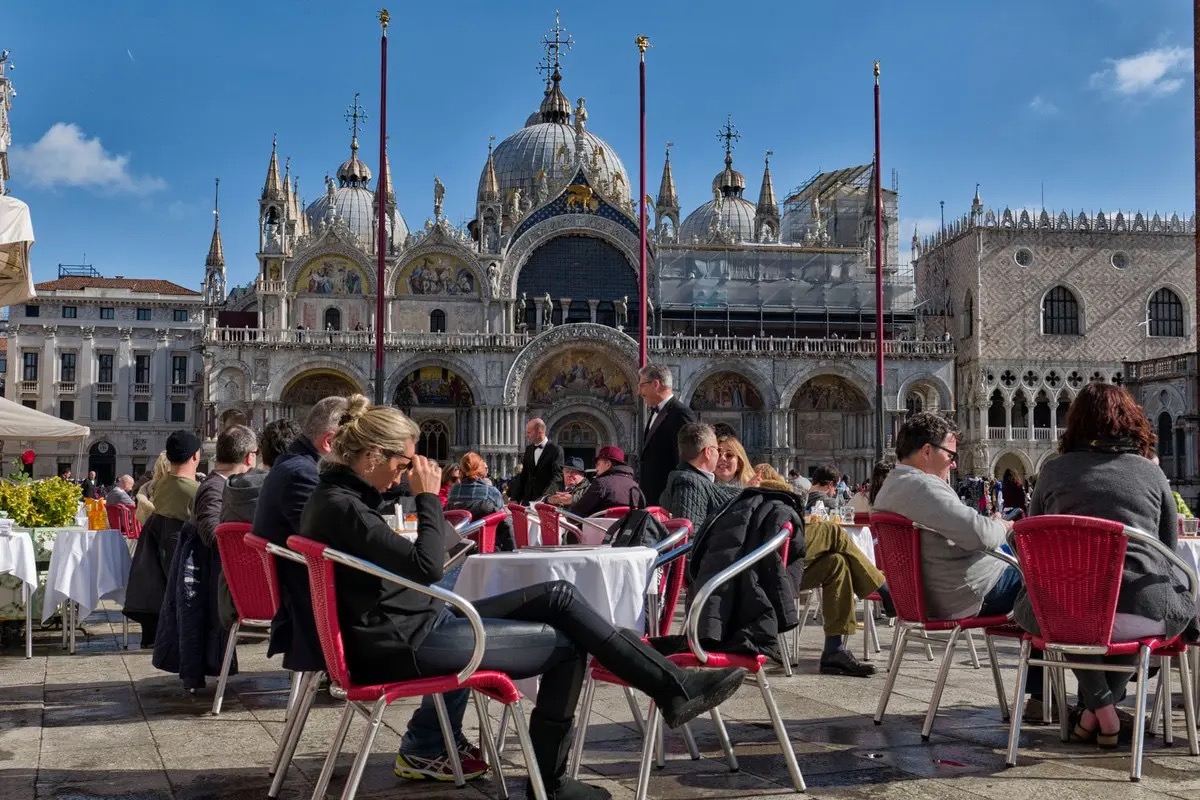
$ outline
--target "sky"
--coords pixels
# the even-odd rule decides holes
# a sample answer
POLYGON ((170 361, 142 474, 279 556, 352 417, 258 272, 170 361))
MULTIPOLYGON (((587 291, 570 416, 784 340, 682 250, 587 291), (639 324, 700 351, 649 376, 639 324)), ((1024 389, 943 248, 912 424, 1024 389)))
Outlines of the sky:
MULTIPOLYGON (((873 143, 872 61, 882 62, 882 169, 899 177, 901 242, 936 230, 943 201, 947 220, 967 212, 977 182, 988 207, 1192 213, 1194 198, 1191 5, 1180 0, 1009 0, 1003 3, 880 0, 734 3, 703 0, 490 3, 450 0, 441 3, 393 4, 389 38, 387 116, 390 161, 400 209, 413 230, 431 216, 434 175, 446 185, 445 213, 456 225, 474 217, 475 192, 491 135, 499 141, 518 130, 542 98, 541 43, 558 11, 574 46, 563 58, 563 89, 570 98, 586 97, 588 128, 615 148, 635 185, 638 179, 638 60, 634 35, 648 34, 647 188, 656 194, 667 141, 684 215, 711 197, 710 180, 724 166, 718 131, 729 114, 741 135, 733 155, 755 201, 768 149, 778 200, 819 171, 871 162, 873 143)), ((258 207, 274 134, 308 203, 322 196, 325 180, 349 154, 350 130, 344 116, 357 91, 367 114, 360 155, 377 174, 379 131, 379 5, 387 0, 271 3, 122 0, 2 0, 0 47, 10 50, 14 88, 10 193, 30 204, 37 242, 32 252, 35 280, 53 279, 59 264, 89 263, 106 276, 166 278, 199 289, 212 230, 213 181, 220 177, 221 228, 231 287, 256 276, 258 207)))

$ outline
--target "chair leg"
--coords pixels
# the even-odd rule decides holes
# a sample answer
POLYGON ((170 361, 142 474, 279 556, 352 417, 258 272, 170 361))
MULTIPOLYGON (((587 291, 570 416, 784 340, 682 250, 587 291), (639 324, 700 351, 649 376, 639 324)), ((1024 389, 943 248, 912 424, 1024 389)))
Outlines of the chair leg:
POLYGON ((505 705, 502 709, 496 734, 496 747, 498 751, 502 753, 505 751, 507 743, 507 732, 510 715, 514 712, 510 706, 505 705))
POLYGON ((785 677, 793 677, 793 671, 791 653, 791 648, 788 642, 788 638, 786 634, 780 633, 777 637, 777 645, 779 649, 784 673, 785 677))
POLYGON ((341 796, 341 800, 352 800, 356 794, 374 743, 378 733, 383 714, 386 709, 386 700, 382 698, 373 705, 363 740, 352 764, 351 769, 341 796))
POLYGON ((323 766, 312 796, 312 800, 324 800, 339 755, 355 712, 355 708, 352 703, 346 702, 338 727, 330 744, 329 752, 323 766))
POLYGON ((479 693, 472 691, 471 695, 478 719, 480 735, 480 741, 488 761, 491 766, 501 800, 508 800, 509 796, 500 757, 494 741, 491 735, 490 718, 485 710, 484 703, 479 693))
POLYGON ((699 760, 701 757, 697 744, 688 723, 681 726, 680 731, 691 760, 699 760))
POLYGON ((1186 652, 1178 655, 1181 687, 1184 703, 1185 722, 1188 738, 1190 756, 1200 755, 1200 744, 1196 730, 1196 716, 1195 695, 1191 672, 1190 653, 1186 652))
POLYGON ((958 638, 962 631, 961 628, 956 627, 951 630, 948 643, 942 661, 922 730, 921 736, 923 741, 929 741, 934 721, 936 715, 952 661, 958 638))
POLYGON ((291 718, 303 690, 304 679, 305 673, 293 671, 290 676, 289 696, 285 709, 284 722, 288 722, 291 718))
POLYGON ((527 722, 520 703, 513 707, 512 719, 525 760, 531 786, 535 800, 547 800, 546 790, 532 745, 527 722))
POLYGON ((870 640, 874 630, 874 620, 873 605, 872 601, 863 599, 863 661, 871 661, 870 640))
POLYGON ((991 671, 1003 722, 1009 722, 1009 709, 1002 676, 999 665, 993 638, 985 633, 984 639, 991 671))
POLYGON ((295 753, 318 689, 322 672, 309 671, 299 673, 303 687, 303 693, 289 715, 284 734, 278 746, 271 772, 274 777, 268 793, 268 798, 276 798, 279 794, 295 753))
POLYGON ((645 736, 646 732, 638 702, 631 688, 626 686, 623 690, 633 718, 633 722, 640 735, 645 736))
POLYGON ((665 753, 664 730, 664 726, 660 724, 655 733, 654 758, 654 762, 657 769, 661 769, 665 768, 665 753))
POLYGON ((1142 770, 1142 759, 1144 748, 1145 719, 1147 700, 1147 675, 1149 667, 1150 653, 1148 646, 1141 646, 1139 653, 1136 673, 1137 681, 1137 696, 1135 708, 1135 721, 1130 781, 1140 781, 1142 770))
POLYGON ((789 736, 770 688, 766 674, 760 670, 756 677, 765 704, 780 745, 782 753, 795 789, 799 792, 806 792, 806 787, 789 736))
MULTIPOLYGON (((1055 700, 1060 716, 1059 726, 1060 738, 1063 743, 1069 742, 1070 738, 1066 683, 1066 673, 1065 669, 1054 669, 1050 671, 1055 700)), ((1049 706, 1049 698, 1043 698, 1047 701, 1043 703, 1044 712, 1049 706)))
POLYGON ((232 660, 236 647, 237 634, 240 627, 240 620, 234 622, 229 634, 211 711, 212 716, 219 715, 222 705, 232 660))
POLYGON ((125 617, 122 613, 122 646, 124 650, 128 650, 129 642, 129 636, 128 617, 125 617))
POLYGON ((657 732, 662 723, 661 716, 655 704, 651 700, 646 726, 646 733, 643 738, 643 747, 639 766, 638 779, 635 794, 635 800, 646 800, 648 793, 648 786, 651 773, 651 766, 656 748, 657 732))
POLYGON ((576 726, 575 734, 569 761, 569 777, 577 780, 592 707, 596 688, 596 683, 593 677, 589 673, 583 689, 582 706, 576 726))
POLYGON ((898 674, 909 632, 909 627, 899 623, 893 630, 893 637, 892 650, 890 656, 887 675, 874 718, 875 725, 881 724, 898 674))
POLYGON ((1165 746, 1173 746, 1173 726, 1172 709, 1173 711, 1171 676, 1171 659, 1167 657, 1159 657, 1161 686, 1163 733, 1163 742, 1165 746))
POLYGON ((462 788, 466 783, 458 750, 457 742, 454 737, 443 694, 434 694, 433 699, 440 726, 442 731, 446 751, 450 759, 456 787, 462 788))
POLYGON ((1006 766, 1016 766, 1021 721, 1025 703, 1025 691, 1027 680, 1028 665, 1031 649, 1031 641, 1023 638, 1019 658, 1018 675, 1014 702, 1010 720, 1010 728, 1006 766))
POLYGON ((719 742, 725 755, 728 767, 731 772, 737 772, 741 769, 732 745, 729 735, 722 716, 718 708, 715 707, 710 710, 710 713, 719 742))
POLYGON ((975 643, 973 630, 967 630, 966 636, 973 668, 977 670, 981 669, 981 665, 975 643))

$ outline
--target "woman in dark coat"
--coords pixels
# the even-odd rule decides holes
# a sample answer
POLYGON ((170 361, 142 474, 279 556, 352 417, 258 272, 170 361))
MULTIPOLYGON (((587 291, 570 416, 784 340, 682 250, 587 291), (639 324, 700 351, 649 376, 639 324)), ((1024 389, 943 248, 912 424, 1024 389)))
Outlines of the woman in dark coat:
MULTIPOLYGON (((722 702, 736 691, 745 674, 743 670, 682 670, 654 651, 633 631, 617 629, 597 614, 568 582, 560 581, 539 584, 475 602, 488 637, 480 669, 501 670, 518 679, 543 675, 530 724, 532 742, 548 797, 560 800, 590 800, 610 797, 607 791, 565 777, 571 729, 588 655, 655 700, 669 726, 675 727, 722 702)), ((300 534, 367 560, 411 580, 430 585, 443 577, 445 519, 437 495, 441 473, 430 461, 414 454, 420 429, 397 408, 370 405, 364 396, 349 397, 347 412, 332 444, 331 459, 301 517, 300 534), (407 472, 419 514, 416 541, 396 535, 377 511, 380 494, 407 472)), ((443 675, 460 670, 470 660, 474 639, 470 625, 434 599, 338 565, 338 602, 347 662, 355 681, 370 683, 443 675)))
POLYGON ((1028 501, 1028 493, 1020 477, 1015 474, 1012 469, 1006 469, 1003 475, 1001 492, 1003 505, 1006 511, 1019 510, 1021 513, 1011 518, 1018 519, 1024 516, 1028 501))

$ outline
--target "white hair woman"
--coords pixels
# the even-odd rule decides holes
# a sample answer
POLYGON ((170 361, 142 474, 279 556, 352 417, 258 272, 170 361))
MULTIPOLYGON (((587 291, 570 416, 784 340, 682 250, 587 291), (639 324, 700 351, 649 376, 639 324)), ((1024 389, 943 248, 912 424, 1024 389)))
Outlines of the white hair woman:
MULTIPOLYGON (((746 672, 739 669, 687 670, 679 668, 648 646, 632 630, 619 630, 593 610, 568 582, 555 580, 475 602, 488 636, 481 668, 506 672, 517 679, 543 675, 530 725, 531 738, 548 797, 563 800, 596 800, 609 797, 608 791, 570 779, 565 774, 572 723, 589 653, 622 679, 654 699, 672 728, 714 707, 737 691, 746 672)), ((443 577, 445 519, 437 493, 442 479, 439 468, 414 452, 420 428, 396 408, 370 405, 365 397, 353 396, 332 445, 332 457, 301 517, 300 534, 373 562, 410 580, 432 585, 443 577), (377 510, 383 492, 406 473, 415 498, 419 527, 415 542, 395 534, 377 510)), ((356 682, 375 683, 455 673, 468 663, 473 647, 472 627, 436 600, 363 574, 338 582, 338 597, 348 666, 356 682)))

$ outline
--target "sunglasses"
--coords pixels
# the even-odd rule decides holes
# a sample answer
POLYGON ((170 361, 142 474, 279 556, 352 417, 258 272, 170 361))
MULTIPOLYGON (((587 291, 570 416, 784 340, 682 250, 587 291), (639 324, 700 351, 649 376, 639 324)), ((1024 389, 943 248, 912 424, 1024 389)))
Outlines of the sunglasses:
POLYGON ((937 444, 930 443, 931 446, 938 449, 942 451, 948 455, 952 461, 957 461, 957 453, 956 451, 937 444))
POLYGON ((404 453, 390 450, 382 450, 381 453, 386 459, 401 458, 405 459, 404 466, 396 468, 401 472, 406 472, 410 471, 413 465, 412 459, 408 457, 404 453))

